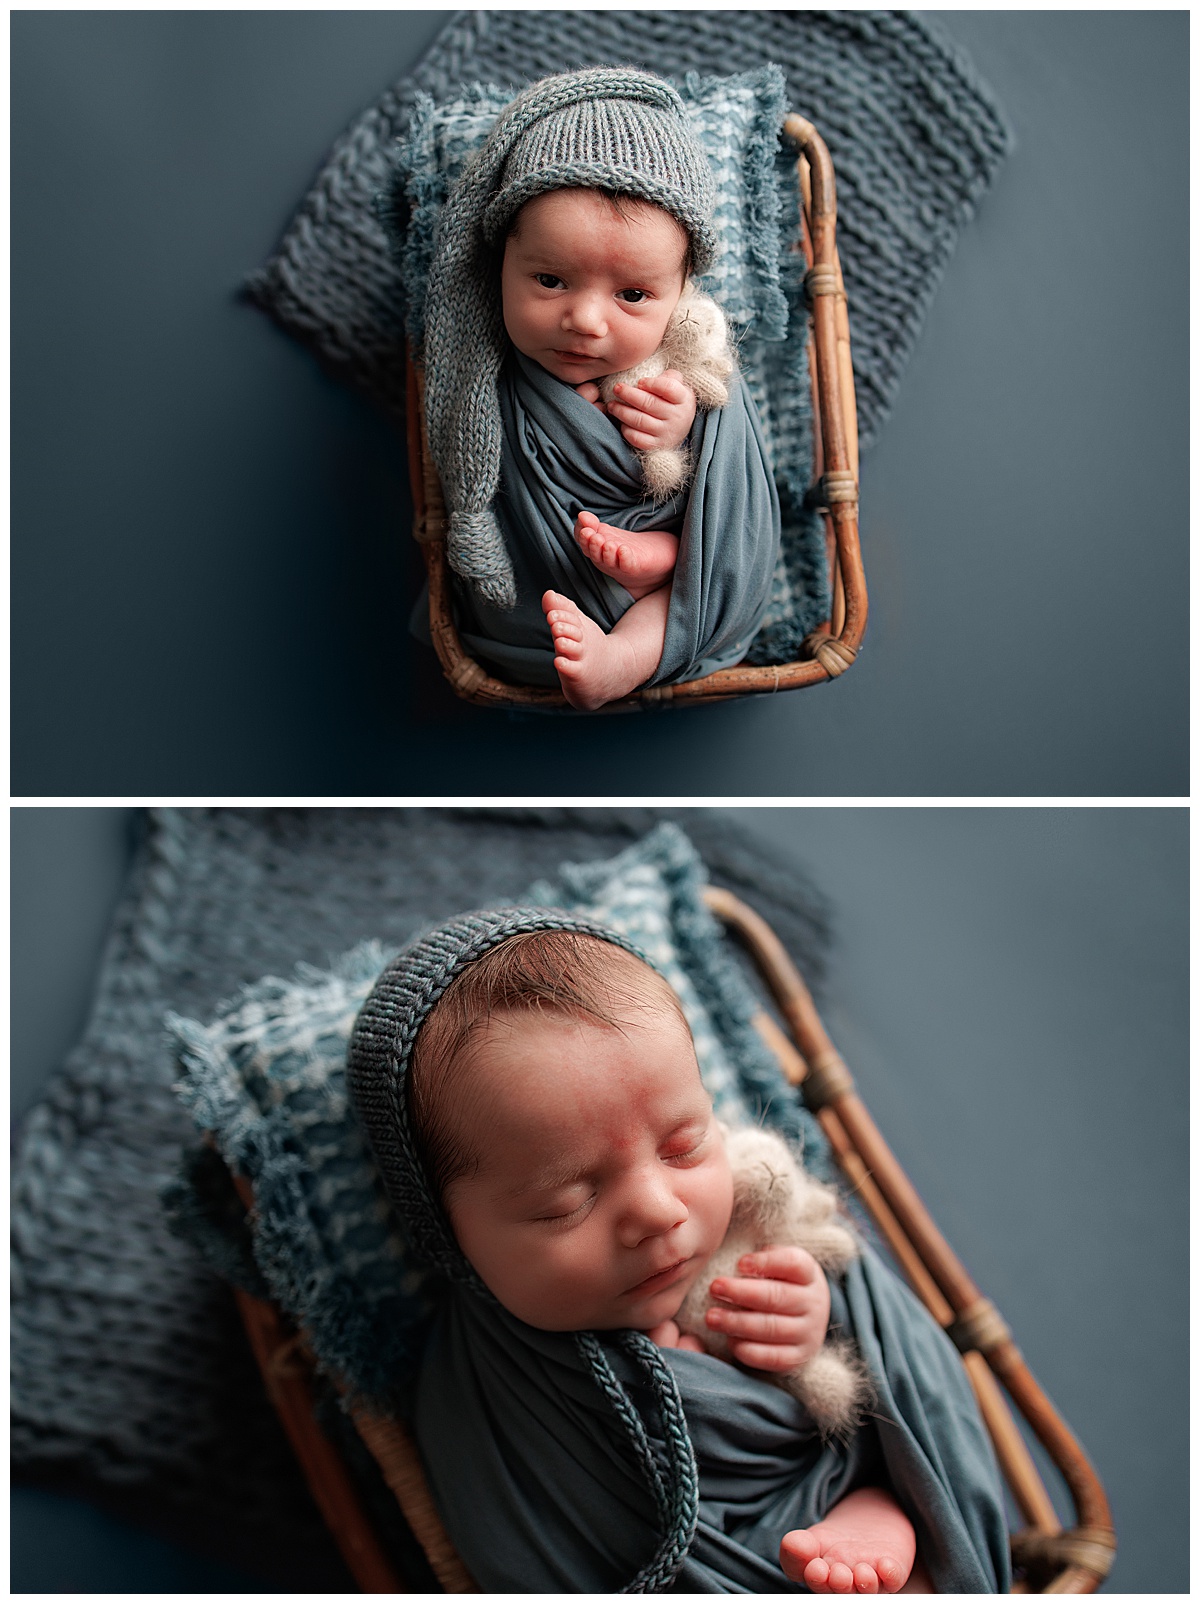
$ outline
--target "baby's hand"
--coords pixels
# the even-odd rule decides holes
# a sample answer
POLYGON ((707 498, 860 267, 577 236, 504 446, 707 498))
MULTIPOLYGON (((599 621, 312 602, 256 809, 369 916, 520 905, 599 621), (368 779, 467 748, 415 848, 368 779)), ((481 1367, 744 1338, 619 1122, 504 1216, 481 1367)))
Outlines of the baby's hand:
POLYGON ((576 393, 584 400, 594 405, 602 412, 607 413, 607 408, 601 397, 601 393, 597 384, 592 381, 588 381, 575 387, 576 393))
POLYGON ((810 1253, 800 1247, 772 1247, 743 1257, 738 1263, 739 1278, 717 1277, 709 1289, 716 1305, 705 1314, 708 1326, 726 1336, 734 1359, 751 1368, 783 1373, 800 1367, 813 1358, 823 1345, 829 1321, 830 1296, 825 1274, 810 1253))
POLYGON ((683 1334, 675 1320, 665 1320, 646 1333, 656 1345, 665 1348, 674 1348, 697 1352, 704 1352, 703 1346, 697 1338, 689 1334, 683 1334))
POLYGON ((696 412, 696 396, 677 370, 669 369, 657 377, 643 379, 636 385, 618 384, 606 411, 620 424, 623 437, 634 449, 643 451, 677 447, 688 437, 696 412))

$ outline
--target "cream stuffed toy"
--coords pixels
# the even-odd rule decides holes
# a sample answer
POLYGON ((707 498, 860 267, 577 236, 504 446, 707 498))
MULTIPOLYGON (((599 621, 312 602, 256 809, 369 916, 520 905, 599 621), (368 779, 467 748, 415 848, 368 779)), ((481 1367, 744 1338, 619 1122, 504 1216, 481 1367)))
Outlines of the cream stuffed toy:
MULTIPOLYGON (((730 1357, 726 1336, 706 1326, 705 1311, 712 1303, 708 1289, 714 1277, 736 1275, 740 1257, 770 1246, 793 1245, 805 1248, 827 1272, 841 1272, 860 1253, 853 1235, 837 1218, 837 1196, 832 1188, 808 1177, 780 1136, 755 1126, 726 1132, 726 1146, 734 1181, 734 1207, 726 1238, 689 1293, 675 1319, 681 1330, 698 1338, 708 1352, 722 1358, 730 1357)), ((858 1424, 871 1392, 865 1368, 845 1339, 827 1339, 822 1349, 805 1367, 769 1378, 804 1403, 824 1437, 846 1437, 858 1424)))
MULTIPOLYGON (((612 400, 617 383, 637 384, 643 378, 653 378, 670 368, 677 370, 695 393, 698 407, 707 410, 724 406, 728 399, 727 381, 735 367, 724 315, 717 303, 689 281, 680 297, 658 350, 637 366, 606 376, 598 382, 603 402, 612 400)), ((687 483, 691 466, 687 443, 677 447, 639 451, 645 484, 656 502, 664 500, 687 483)))

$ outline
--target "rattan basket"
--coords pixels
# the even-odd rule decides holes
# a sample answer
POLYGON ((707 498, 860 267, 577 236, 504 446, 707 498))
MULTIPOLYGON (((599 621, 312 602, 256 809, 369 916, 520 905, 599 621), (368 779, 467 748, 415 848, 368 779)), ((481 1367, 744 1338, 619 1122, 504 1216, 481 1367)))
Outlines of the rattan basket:
MULTIPOLYGON (((959 1348, 1003 1475, 1023 1525, 1010 1536, 1016 1592, 1083 1593, 1095 1591, 1110 1569, 1117 1544, 1104 1489, 1081 1446, 1030 1372, 997 1308, 978 1289, 943 1237, 856 1092, 850 1072, 825 1031, 807 987, 768 923, 728 891, 708 886, 703 894, 710 909, 749 953, 785 1026, 764 1010, 755 1020, 760 1032, 822 1126, 841 1171, 915 1292, 959 1348), (1024 1418, 1062 1477, 1077 1514, 1074 1527, 1064 1529, 1013 1413, 1024 1418)), ((314 1362, 306 1341, 273 1306, 238 1290, 239 1305, 263 1377, 320 1509, 363 1592, 405 1591, 363 1510, 362 1503, 337 1450, 316 1423, 312 1387, 314 1362)), ((479 1591, 452 1545, 434 1505, 416 1445, 401 1423, 356 1409, 353 1417, 444 1592, 479 1591)), ((234 1177, 244 1203, 254 1205, 247 1181, 234 1177)))
MULTIPOLYGON (((802 225, 796 248, 803 251, 808 267, 806 285, 810 307, 809 373, 813 392, 814 450, 813 483, 820 485, 833 597, 832 618, 806 638, 804 660, 772 666, 742 664, 678 684, 643 688, 602 708, 602 712, 628 711, 668 704, 689 704, 804 687, 837 677, 853 664, 867 623, 867 597, 858 533, 858 462, 855 400, 845 291, 836 248, 836 196, 832 163, 826 146, 810 122, 793 113, 784 119, 783 135, 797 149, 802 225)), ((445 543, 446 517, 441 485, 429 451, 424 421, 423 372, 410 351, 408 363, 407 415, 410 474, 414 500, 414 534, 422 549, 428 579, 430 634, 445 675, 459 697, 485 707, 573 711, 560 691, 507 683, 495 677, 465 650, 455 624, 445 543)))

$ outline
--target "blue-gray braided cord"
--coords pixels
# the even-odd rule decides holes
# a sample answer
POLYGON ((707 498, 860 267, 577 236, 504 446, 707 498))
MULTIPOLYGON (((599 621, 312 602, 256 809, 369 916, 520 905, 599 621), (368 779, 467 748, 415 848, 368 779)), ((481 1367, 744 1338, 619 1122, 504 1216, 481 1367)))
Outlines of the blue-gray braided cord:
POLYGON ((677 1383, 655 1344, 642 1333, 629 1331, 618 1334, 618 1344, 646 1373, 658 1409, 667 1451, 668 1473, 665 1479, 655 1458, 642 1418, 616 1375, 598 1337, 592 1332, 576 1333, 577 1345, 595 1380, 610 1401, 627 1432, 654 1495, 664 1533, 654 1557, 620 1592, 627 1593, 664 1592, 671 1586, 690 1548, 698 1523, 699 1483, 695 1456, 677 1383))

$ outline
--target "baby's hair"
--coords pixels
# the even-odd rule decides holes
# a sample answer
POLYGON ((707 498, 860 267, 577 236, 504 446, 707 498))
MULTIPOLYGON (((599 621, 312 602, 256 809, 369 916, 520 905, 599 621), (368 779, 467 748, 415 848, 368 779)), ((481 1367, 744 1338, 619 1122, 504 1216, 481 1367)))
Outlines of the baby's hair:
POLYGON ((498 1015, 549 1013, 586 1019, 620 1030, 639 1013, 654 1015, 666 1005, 689 1030, 679 999, 667 981, 644 961, 605 939, 570 930, 540 930, 514 935, 486 952, 455 977, 419 1029, 411 1057, 407 1094, 414 1133, 434 1193, 444 1201, 448 1186, 477 1167, 480 1157, 464 1143, 451 1106, 462 1097, 461 1075, 472 1039, 498 1015))
MULTIPOLYGON (((626 191, 609 189, 601 186, 587 186, 590 190, 601 198, 626 222, 631 221, 643 209, 666 210, 654 202, 626 191)), ((685 241, 681 270, 685 279, 690 278, 695 269, 695 249, 691 233, 675 218, 685 241)), ((505 233, 505 240, 518 236, 523 207, 519 207, 509 220, 505 233)))

